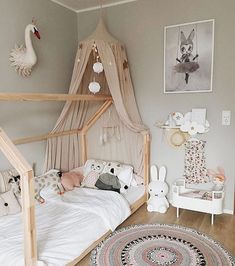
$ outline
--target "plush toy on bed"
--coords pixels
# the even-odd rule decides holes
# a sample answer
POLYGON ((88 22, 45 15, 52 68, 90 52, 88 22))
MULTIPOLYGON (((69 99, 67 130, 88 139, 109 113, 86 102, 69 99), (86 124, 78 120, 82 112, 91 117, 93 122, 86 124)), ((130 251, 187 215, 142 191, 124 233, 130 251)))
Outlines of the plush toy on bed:
MULTIPOLYGON (((62 195, 64 192, 64 190, 61 184, 61 180, 60 175, 61 177, 61 172, 58 170, 53 169, 51 170, 50 170, 46 173, 40 176, 35 177, 35 199, 41 203, 43 203, 46 201, 41 197, 40 193, 42 189, 49 186, 50 187, 58 194, 62 195)), ((21 192, 20 185, 20 176, 16 176, 9 180, 9 182, 11 185, 13 192, 18 191, 17 192, 16 196, 19 197, 19 195, 17 195, 21 192), (18 186, 18 190, 17 191, 17 186, 18 186)))
POLYGON ((120 193, 120 190, 121 186, 117 176, 114 175, 109 173, 105 173, 101 174, 95 184, 96 187, 102 190, 106 190, 115 191, 119 193, 120 193))
POLYGON ((156 166, 152 164, 151 169, 151 181, 149 184, 148 189, 150 196, 150 197, 147 203, 147 210, 150 212, 157 211, 155 212, 165 213, 167 210, 169 206, 168 199, 167 201, 166 196, 168 192, 168 186, 165 182, 166 172, 166 168, 163 166, 160 167, 159 174, 159 179, 158 176, 158 170, 156 166))
POLYGON ((71 171, 69 172, 61 173, 61 183, 65 191, 70 191, 74 189, 74 187, 80 187, 82 182, 84 178, 83 174, 80 172, 75 171, 71 171))
POLYGON ((9 179, 8 183, 10 184, 10 190, 12 190, 16 197, 19 198, 20 198, 21 194, 20 181, 20 175, 16 175, 18 176, 13 176, 9 179))
POLYGON ((124 166, 118 162, 108 162, 105 166, 103 172, 99 177, 99 178, 96 183, 95 186, 100 189, 116 191, 116 192, 124 194, 128 192, 127 191, 130 185, 131 181, 129 177, 126 176, 132 174, 133 170, 133 168, 129 167, 128 168, 124 168, 124 166))
POLYGON ((41 197, 40 193, 43 188, 47 187, 51 187, 53 190, 55 192, 60 195, 64 194, 64 190, 61 184, 61 172, 57 170, 53 169, 52 169, 40 176, 35 177, 35 198, 38 202, 43 203, 45 202, 44 198, 41 197))

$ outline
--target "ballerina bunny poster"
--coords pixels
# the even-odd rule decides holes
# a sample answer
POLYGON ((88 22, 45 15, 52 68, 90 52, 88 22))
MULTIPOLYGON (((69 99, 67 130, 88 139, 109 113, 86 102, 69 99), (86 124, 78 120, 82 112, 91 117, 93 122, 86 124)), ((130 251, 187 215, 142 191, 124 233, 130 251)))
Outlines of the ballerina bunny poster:
POLYGON ((214 19, 208 20, 188 23, 170 26, 165 26, 164 37, 164 92, 167 93, 202 92, 212 92, 213 61, 214 39, 214 19))

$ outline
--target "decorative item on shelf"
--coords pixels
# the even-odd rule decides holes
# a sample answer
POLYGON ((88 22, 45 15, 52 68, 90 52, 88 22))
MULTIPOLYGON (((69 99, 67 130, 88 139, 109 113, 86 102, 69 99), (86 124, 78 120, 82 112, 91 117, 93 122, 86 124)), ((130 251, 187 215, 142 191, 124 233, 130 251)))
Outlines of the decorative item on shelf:
POLYGON ((185 142, 186 142, 189 137, 189 134, 181 131, 182 130, 175 128, 171 128, 173 129, 170 129, 167 135, 167 142, 170 146, 174 148, 178 148, 182 147, 185 142))
POLYGON ((192 109, 192 112, 190 112, 186 113, 184 117, 184 121, 181 126, 180 129, 180 130, 184 132, 188 132, 191 135, 195 135, 198 133, 203 134, 201 133, 205 133, 209 131, 209 123, 206 119, 206 109, 192 109))
POLYGON ((188 134, 192 136, 197 134, 198 133, 205 133, 205 128, 204 126, 197 123, 198 122, 192 122, 189 121, 185 122, 182 126, 181 124, 180 130, 183 132, 188 132, 188 134))
POLYGON ((178 112, 173 112, 171 115, 173 120, 174 120, 176 125, 178 126, 182 125, 183 121, 184 121, 184 117, 182 113, 178 112))
POLYGON ((166 175, 166 168, 165 166, 161 166, 159 170, 159 178, 158 175, 158 170, 156 166, 152 164, 151 169, 151 181, 148 186, 148 191, 150 195, 150 197, 147 203, 147 210, 150 212, 157 211, 155 212, 165 213, 169 207, 169 204, 167 199, 166 196, 168 192, 168 186, 165 181, 166 175))
POLYGON ((20 75, 24 77, 27 77, 31 75, 32 69, 37 62, 37 58, 36 54, 32 45, 31 36, 30 37, 31 32, 39 39, 41 38, 38 29, 37 29, 35 20, 33 18, 32 23, 33 24, 28 24, 25 29, 25 45, 18 46, 16 43, 14 50, 13 48, 11 52, 9 60, 11 61, 11 66, 15 67, 15 69, 18 73, 20 75))
POLYGON ((196 136, 197 133, 201 134, 205 133, 209 131, 209 123, 206 119, 206 109, 194 108, 196 109, 192 109, 192 112, 187 112, 184 116, 182 113, 178 112, 173 112, 168 115, 168 119, 165 123, 161 122, 156 122, 155 125, 156 126, 163 129, 167 130, 167 140, 168 144, 172 147, 177 148, 181 147, 189 138, 189 136, 196 136))

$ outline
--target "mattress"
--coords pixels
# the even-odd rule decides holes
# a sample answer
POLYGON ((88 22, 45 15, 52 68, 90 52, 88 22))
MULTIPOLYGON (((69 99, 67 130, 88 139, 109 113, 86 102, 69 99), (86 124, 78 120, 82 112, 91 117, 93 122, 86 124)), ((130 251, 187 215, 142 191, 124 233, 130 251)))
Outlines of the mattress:
MULTIPOLYGON (((97 240, 109 230, 113 230, 130 215, 130 210, 129 205, 125 199, 117 193, 104 191, 95 191, 91 189, 78 189, 67 193, 62 197, 56 195, 45 190, 42 196, 46 197, 46 203, 36 206, 37 243, 38 247, 38 259, 45 262, 50 266, 61 266, 73 260, 77 257, 96 240, 97 240)), ((0 222, 0 239, 1 243, 0 250, 0 265, 9 266, 19 266, 24 265, 23 254, 23 238, 21 214, 1 217, 0 222)))

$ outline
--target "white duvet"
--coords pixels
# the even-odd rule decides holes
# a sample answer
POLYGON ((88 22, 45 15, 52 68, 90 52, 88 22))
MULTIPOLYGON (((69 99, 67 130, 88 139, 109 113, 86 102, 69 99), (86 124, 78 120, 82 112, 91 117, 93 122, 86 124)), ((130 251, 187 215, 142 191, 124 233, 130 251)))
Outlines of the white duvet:
MULTIPOLYGON (((130 211, 129 204, 122 196, 115 192, 79 188, 65 194, 61 197, 48 190, 43 192, 43 196, 46 200, 45 204, 36 206, 37 239, 38 251, 38 259, 47 263, 47 265, 62 266, 76 258, 88 247, 96 240, 109 230, 113 230, 130 215, 130 211)), ((19 266, 24 265, 23 256, 23 237, 21 215, 16 215, 0 217, 0 265, 7 266, 19 266)))

